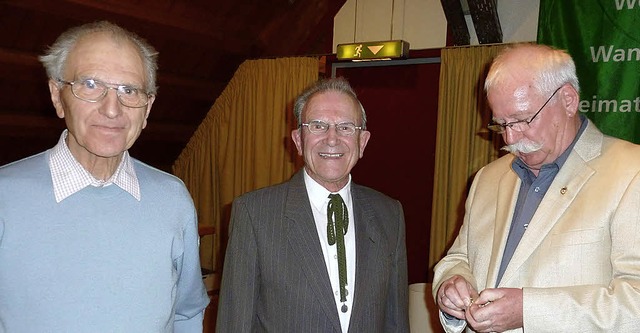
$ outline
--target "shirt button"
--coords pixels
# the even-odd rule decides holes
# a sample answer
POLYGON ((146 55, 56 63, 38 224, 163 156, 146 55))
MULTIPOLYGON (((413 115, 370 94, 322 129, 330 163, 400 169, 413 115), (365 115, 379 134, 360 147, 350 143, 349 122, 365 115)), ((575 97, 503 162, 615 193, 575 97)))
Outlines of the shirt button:
POLYGON ((334 255, 334 259, 337 259, 337 255, 334 255))
POLYGON ((540 191, 540 187, 535 187, 534 191, 537 193, 540 191))

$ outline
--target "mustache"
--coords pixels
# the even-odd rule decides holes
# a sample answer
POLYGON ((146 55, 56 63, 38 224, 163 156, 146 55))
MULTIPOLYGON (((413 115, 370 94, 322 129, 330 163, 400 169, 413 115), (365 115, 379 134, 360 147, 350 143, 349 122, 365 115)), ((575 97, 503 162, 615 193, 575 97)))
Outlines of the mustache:
POLYGON ((513 144, 502 147, 501 150, 504 150, 514 154, 520 153, 525 154, 535 152, 541 149, 543 145, 542 143, 535 142, 527 140, 521 140, 513 144))

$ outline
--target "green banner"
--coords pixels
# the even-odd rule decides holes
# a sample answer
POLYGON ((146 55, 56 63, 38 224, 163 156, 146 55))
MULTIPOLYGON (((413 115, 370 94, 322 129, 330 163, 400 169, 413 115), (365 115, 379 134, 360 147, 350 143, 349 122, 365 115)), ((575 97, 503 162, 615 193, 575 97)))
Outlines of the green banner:
POLYGON ((640 144, 640 0, 540 0, 540 10, 538 26, 538 43, 550 45, 567 50, 575 60, 581 87, 581 101, 579 110, 589 118, 593 120, 604 133, 640 144))

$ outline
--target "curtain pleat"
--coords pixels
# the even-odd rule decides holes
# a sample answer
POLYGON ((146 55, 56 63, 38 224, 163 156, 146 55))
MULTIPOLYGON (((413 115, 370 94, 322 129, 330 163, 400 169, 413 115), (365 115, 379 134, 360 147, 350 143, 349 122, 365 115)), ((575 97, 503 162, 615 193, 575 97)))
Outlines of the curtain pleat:
MULTIPOLYGON (((301 164, 290 138, 290 132, 295 125, 292 109, 294 98, 307 86, 318 80, 319 60, 311 57, 248 60, 241 64, 226 88, 218 98, 174 164, 173 173, 184 181, 191 194, 198 213, 199 225, 215 226, 216 234, 212 237, 203 237, 200 250, 202 266, 219 272, 221 267, 221 256, 227 239, 228 221, 232 201, 236 196, 252 190, 281 182, 289 178, 301 164)), ((216 279, 219 284, 219 273, 216 279)))
POLYGON ((464 216, 464 205, 469 187, 473 176, 480 168, 498 157, 501 137, 493 134, 485 127, 491 120, 491 112, 487 105, 483 87, 486 74, 491 61, 504 45, 471 46, 470 47, 448 48, 442 50, 439 95, 438 126, 435 163, 429 262, 430 269, 441 259, 453 242, 464 216))

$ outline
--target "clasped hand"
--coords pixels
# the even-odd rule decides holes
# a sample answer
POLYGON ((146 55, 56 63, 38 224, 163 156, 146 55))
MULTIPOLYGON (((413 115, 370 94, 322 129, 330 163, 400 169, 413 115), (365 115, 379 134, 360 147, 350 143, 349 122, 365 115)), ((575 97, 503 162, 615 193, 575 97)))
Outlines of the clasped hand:
POLYGON ((477 332, 501 332, 523 326, 522 307, 522 289, 516 288, 488 288, 479 293, 463 277, 456 275, 444 282, 440 287, 437 294, 437 303, 441 311, 459 319, 466 320, 467 324, 477 332))

